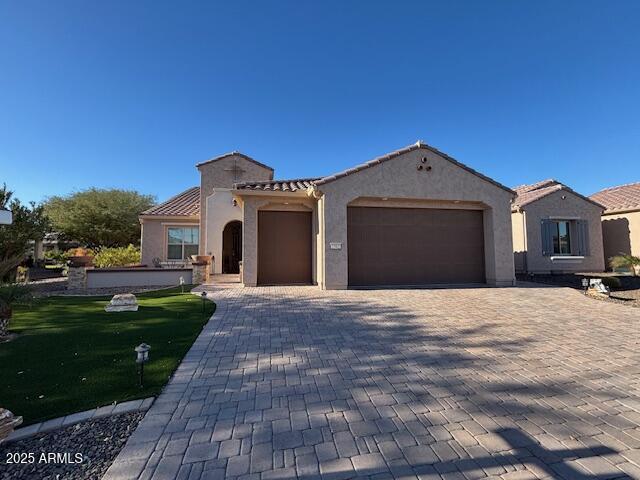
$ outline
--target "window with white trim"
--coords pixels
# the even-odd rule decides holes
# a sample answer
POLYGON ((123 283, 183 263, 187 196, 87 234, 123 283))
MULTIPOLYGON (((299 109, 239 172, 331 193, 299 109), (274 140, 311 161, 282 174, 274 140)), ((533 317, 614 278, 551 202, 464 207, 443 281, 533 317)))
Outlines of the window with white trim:
POLYGON ((199 248, 199 227, 167 227, 167 260, 184 260, 189 259, 191 255, 197 255, 199 248))

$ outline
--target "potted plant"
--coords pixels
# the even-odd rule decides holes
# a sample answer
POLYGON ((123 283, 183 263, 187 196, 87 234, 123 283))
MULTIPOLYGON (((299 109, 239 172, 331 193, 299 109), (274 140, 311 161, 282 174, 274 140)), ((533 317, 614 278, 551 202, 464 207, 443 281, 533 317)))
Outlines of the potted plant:
POLYGON ((68 254, 69 261, 72 266, 93 266, 94 253, 91 249, 80 247, 78 248, 72 249, 67 252, 68 254))

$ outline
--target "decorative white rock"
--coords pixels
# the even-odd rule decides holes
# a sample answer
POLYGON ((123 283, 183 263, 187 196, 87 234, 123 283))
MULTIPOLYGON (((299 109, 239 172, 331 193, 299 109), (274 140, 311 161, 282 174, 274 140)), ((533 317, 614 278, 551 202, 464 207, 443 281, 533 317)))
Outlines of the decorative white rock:
POLYGON ((135 295, 131 294, 115 294, 109 304, 105 307, 105 311, 108 312, 137 311, 138 309, 138 304, 135 295))
POLYGON ((5 439, 12 433, 14 429, 22 423, 22 417, 18 416, 17 417, 10 411, 4 408, 0 408, 0 443, 5 439))

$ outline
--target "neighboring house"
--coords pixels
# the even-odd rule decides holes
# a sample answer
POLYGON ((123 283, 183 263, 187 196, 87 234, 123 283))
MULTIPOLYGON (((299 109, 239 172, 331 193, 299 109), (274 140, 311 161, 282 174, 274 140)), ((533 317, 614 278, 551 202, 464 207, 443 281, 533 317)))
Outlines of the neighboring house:
POLYGON ((574 191, 562 183, 551 179, 515 188, 517 196, 512 204, 512 221, 513 243, 516 273, 535 273, 540 274, 551 273, 592 272, 604 270, 602 232, 600 217, 604 207, 598 203, 574 191))
POLYGON ((197 165, 201 175, 201 184, 141 214, 143 263, 151 263, 155 257, 163 261, 186 258, 195 252, 214 256, 214 273, 237 272, 242 259, 242 280, 245 286, 281 284, 315 284, 325 289, 386 285, 411 285, 481 283, 500 286, 514 285, 514 273, 510 213, 513 191, 424 143, 419 142, 339 173, 320 178, 287 180, 273 180, 273 170, 241 153, 233 152, 197 165))
POLYGON ((640 256, 640 182, 605 189, 592 195, 591 199, 600 203, 605 207, 602 217, 602 226, 604 241, 604 257, 607 263, 610 258, 621 253, 640 256))

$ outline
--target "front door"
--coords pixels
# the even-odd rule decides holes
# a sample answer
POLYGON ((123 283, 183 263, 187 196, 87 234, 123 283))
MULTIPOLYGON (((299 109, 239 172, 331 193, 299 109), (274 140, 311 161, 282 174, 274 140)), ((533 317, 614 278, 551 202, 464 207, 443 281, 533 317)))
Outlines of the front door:
POLYGON ((229 274, 239 274, 239 263, 242 259, 242 222, 238 221, 232 221, 226 225, 223 231, 222 271, 222 273, 229 274))

